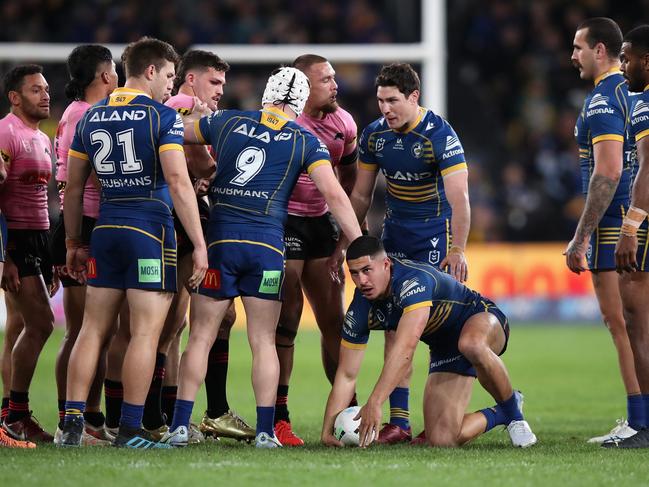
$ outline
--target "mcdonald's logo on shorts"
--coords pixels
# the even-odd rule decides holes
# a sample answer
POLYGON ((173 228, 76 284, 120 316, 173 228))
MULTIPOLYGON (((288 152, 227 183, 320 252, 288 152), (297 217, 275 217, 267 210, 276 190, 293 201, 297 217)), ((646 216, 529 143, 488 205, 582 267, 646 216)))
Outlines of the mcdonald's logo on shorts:
POLYGON ((213 269, 208 269, 205 275, 202 285, 203 288, 216 290, 220 289, 221 285, 221 281, 220 274, 219 270, 213 269))
POLYGON ((96 259, 92 257, 88 259, 87 264, 87 278, 96 278, 97 276, 97 272, 96 259))

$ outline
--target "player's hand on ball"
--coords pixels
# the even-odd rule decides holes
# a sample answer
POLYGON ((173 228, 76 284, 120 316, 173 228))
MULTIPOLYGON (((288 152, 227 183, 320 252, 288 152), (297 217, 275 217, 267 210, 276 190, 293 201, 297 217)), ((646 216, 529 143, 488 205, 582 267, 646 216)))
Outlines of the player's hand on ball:
POLYGON ((636 257, 638 245, 637 237, 621 234, 616 245, 615 254, 616 269, 618 273, 627 272, 635 272, 637 269, 637 264, 636 257))
POLYGON ((464 252, 459 246, 451 246, 446 256, 440 264, 440 269, 445 270, 448 266, 448 273, 452 276, 459 282, 464 283, 468 278, 468 267, 464 253, 464 252))
POLYGON ((325 446, 332 447, 344 447, 344 444, 340 441, 335 438, 331 432, 323 432, 321 436, 321 441, 325 446))
POLYGON ((580 242, 575 239, 573 239, 568 245, 563 255, 566 257, 566 264, 571 271, 578 274, 587 270, 585 263, 587 244, 586 242, 580 242))
POLYGON ((361 409, 355 419, 360 419, 359 436, 359 447, 364 448, 370 445, 377 436, 380 429, 382 417, 382 410, 381 405, 368 401, 361 409))

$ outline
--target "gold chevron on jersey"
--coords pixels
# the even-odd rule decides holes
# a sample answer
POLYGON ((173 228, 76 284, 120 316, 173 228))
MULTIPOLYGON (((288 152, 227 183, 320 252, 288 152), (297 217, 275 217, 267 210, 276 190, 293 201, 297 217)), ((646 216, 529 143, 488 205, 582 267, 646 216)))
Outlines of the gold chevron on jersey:
POLYGON ((433 309, 433 311, 429 317, 428 321, 422 333, 422 338, 433 333, 439 329, 445 322, 448 318, 452 311, 454 303, 452 302, 437 302, 433 309))
POLYGON ((391 181, 386 179, 388 193, 398 199, 409 201, 420 202, 429 200, 438 195, 438 189, 436 183, 425 184, 421 185, 405 186, 396 184, 391 181))

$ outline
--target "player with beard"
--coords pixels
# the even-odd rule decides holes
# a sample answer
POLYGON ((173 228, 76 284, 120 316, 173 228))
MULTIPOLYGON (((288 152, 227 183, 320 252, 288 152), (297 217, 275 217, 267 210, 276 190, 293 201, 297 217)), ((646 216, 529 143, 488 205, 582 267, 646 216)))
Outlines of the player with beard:
MULTIPOLYGON (((288 203, 288 216, 285 227, 286 269, 284 284, 284 298, 276 335, 276 344, 280 365, 280 375, 275 408, 275 432, 283 446, 300 446, 305 443, 292 430, 288 408, 289 383, 293 365, 295 339, 303 309, 303 289, 314 312, 317 324, 322 333, 321 350, 324 369, 329 382, 333 382, 337 365, 341 329, 344 316, 344 281, 340 279, 328 279, 328 259, 335 249, 338 238, 338 229, 329 212, 327 204, 314 183, 306 173, 302 173, 288 203)), ((305 73, 310 81, 310 93, 302 113, 295 121, 318 137, 328 148, 334 169, 342 187, 348 195, 355 182, 358 153, 356 141, 357 127, 351 115, 339 106, 336 100, 338 86, 335 80, 335 71, 326 58, 312 54, 306 54, 294 59, 293 66, 305 73)))
POLYGON ((11 112, 0 121, 0 152, 7 170, 7 177, 0 193, 0 208, 7 222, 7 254, 2 281, 8 313, 4 352, 3 377, 5 392, 9 388, 8 411, 2 427, 15 439, 45 442, 53 442, 53 436, 45 431, 33 417, 29 405, 28 392, 40 353, 53 329, 54 318, 49 299, 58 289, 58 280, 54 279, 48 242, 49 234, 49 219, 47 189, 52 169, 52 147, 49 137, 39 130, 39 123, 50 116, 49 86, 42 73, 42 67, 37 65, 21 65, 10 70, 4 77, 4 89, 11 106, 11 112))
MULTIPOLYGON (((638 166, 631 194, 631 205, 624 219, 615 252, 617 270, 624 273, 622 279, 628 282, 622 294, 622 298, 630 342, 633 352, 635 368, 640 388, 642 405, 646 420, 649 416, 649 303, 647 299, 649 292, 649 263, 647 259, 648 248, 646 244, 647 214, 649 210, 649 141, 649 70, 649 25, 642 25, 633 29, 624 36, 621 51, 621 70, 628 84, 628 91, 640 93, 637 97, 632 97, 628 130, 631 142, 635 144, 638 166), (644 246, 641 241, 643 229, 645 235, 644 246)), ((645 421, 645 426, 634 435, 624 439, 603 443, 603 447, 636 448, 649 448, 649 429, 645 421)))

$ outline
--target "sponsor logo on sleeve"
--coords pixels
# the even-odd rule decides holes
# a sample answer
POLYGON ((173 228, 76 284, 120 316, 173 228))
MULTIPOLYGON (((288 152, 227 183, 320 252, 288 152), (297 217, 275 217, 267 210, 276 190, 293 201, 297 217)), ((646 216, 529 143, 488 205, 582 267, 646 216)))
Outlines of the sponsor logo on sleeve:
POLYGON ((221 280, 220 271, 216 269, 208 269, 203 280, 202 287, 206 289, 217 290, 221 289, 221 280))
POLYGON ((160 259, 138 259, 138 282, 143 283, 161 283, 161 263, 160 259))
POLYGON ((356 338, 357 334, 354 330, 357 326, 357 322, 353 310, 349 310, 346 315, 343 326, 345 334, 351 337, 356 338))
POLYGON ((447 159, 454 156, 459 155, 464 153, 464 151, 459 140, 457 136, 451 136, 447 136, 445 150, 442 157, 443 160, 447 159))
POLYGON ((649 120, 649 104, 643 101, 638 101, 635 105, 631 116, 632 120, 631 119, 632 124, 637 124, 649 120))
POLYGON ((275 294, 279 293, 280 288, 281 284, 281 279, 282 271, 278 270, 264 270, 258 292, 266 294, 275 294))
POLYGON ((609 97, 603 95, 598 93, 592 97, 590 101, 586 112, 586 116, 589 117, 593 115, 604 114, 613 114, 614 110, 608 105, 609 97))
POLYGON ((418 278, 413 278, 407 280, 403 282, 399 297, 401 301, 412 296, 416 294, 422 293, 426 291, 426 286, 419 282, 418 278))

